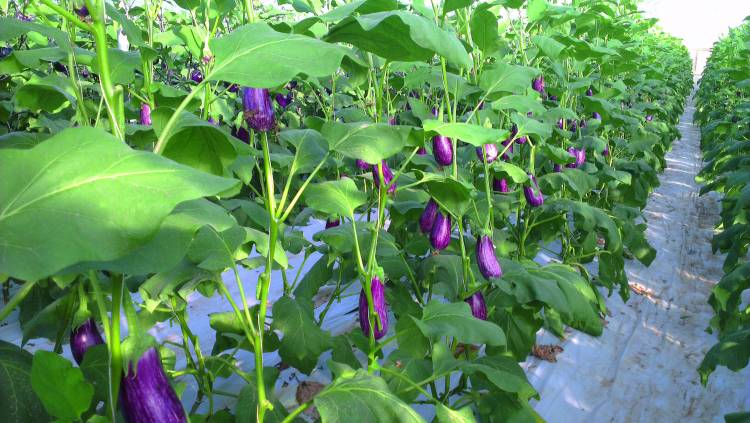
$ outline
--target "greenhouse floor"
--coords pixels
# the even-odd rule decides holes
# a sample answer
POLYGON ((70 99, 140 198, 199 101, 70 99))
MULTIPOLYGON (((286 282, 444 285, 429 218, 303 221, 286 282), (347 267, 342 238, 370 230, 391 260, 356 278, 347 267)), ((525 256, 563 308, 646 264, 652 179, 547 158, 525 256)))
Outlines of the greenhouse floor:
POLYGON ((616 294, 606 300, 610 311, 603 335, 597 338, 575 331, 563 342, 545 333, 538 343, 559 345, 564 349, 554 363, 532 358, 525 363, 529 380, 542 396, 535 408, 548 422, 694 422, 723 421, 723 415, 730 412, 750 409, 750 367, 736 374, 721 366, 712 374, 705 388, 701 386, 697 369, 705 353, 715 342, 716 336, 705 332, 713 313, 707 301, 711 288, 721 278, 723 257, 712 254, 710 241, 721 210, 717 195, 698 196, 700 186, 693 180, 702 167, 699 128, 691 123, 694 107, 691 99, 678 125, 683 137, 675 142, 666 157, 667 167, 660 177, 661 185, 650 197, 645 213, 648 222, 647 239, 658 252, 655 260, 648 269, 634 260, 627 267, 632 297, 625 304, 616 294))

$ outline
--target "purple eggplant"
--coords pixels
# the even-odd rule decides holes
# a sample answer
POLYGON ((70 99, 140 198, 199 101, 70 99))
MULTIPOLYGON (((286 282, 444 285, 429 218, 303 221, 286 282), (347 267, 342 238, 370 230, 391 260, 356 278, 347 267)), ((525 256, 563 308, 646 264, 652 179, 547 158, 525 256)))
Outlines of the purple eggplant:
POLYGON ((603 156, 605 157, 609 156, 610 152, 609 147, 609 145, 605 145, 605 147, 602 153, 603 156))
POLYGON ((235 93, 239 91, 239 85, 235 84, 229 84, 227 90, 232 93, 235 93))
POLYGON ((421 216, 419 221, 420 229, 423 233, 429 233, 432 229, 436 219, 438 211, 438 204, 432 199, 430 199, 425 208, 421 216))
POLYGON ((602 121, 602 117, 601 114, 597 112, 593 112, 592 114, 592 118, 598 120, 602 121))
POLYGON ((506 193, 510 192, 508 183, 506 179, 504 178, 494 178, 493 183, 493 190, 502 193, 506 193))
POLYGON ((593 96, 593 91, 592 87, 589 87, 586 92, 586 96, 593 96))
POLYGON ((561 117, 558 121, 557 125, 559 129, 563 130, 564 128, 564 121, 561 117))
MULTIPOLYGON (((382 326, 376 323, 373 329, 373 333, 376 340, 381 338, 387 333, 389 322, 388 320, 387 305, 385 297, 385 290, 383 285, 376 275, 371 282, 371 289, 373 305, 374 310, 378 316, 382 326)), ((363 287, 360 293, 359 300, 359 315, 360 327, 365 335, 369 336, 371 328, 369 316, 369 312, 366 294, 363 287)))
MULTIPOLYGON (((385 160, 382 161, 383 175, 383 180, 387 186, 389 184, 393 178, 393 174, 390 168, 385 160)), ((380 178, 378 172, 378 165, 372 165, 372 169, 373 179, 375 184, 379 189, 380 185, 380 178)), ((394 183, 388 188, 387 193, 391 193, 395 192, 396 188, 396 184, 394 183)))
POLYGON ((422 156, 427 154, 427 151, 425 147, 420 147, 417 152, 418 155, 422 156))
POLYGON ((275 117, 268 90, 264 88, 256 88, 244 87, 242 93, 245 120, 247 121, 249 127, 257 131, 264 132, 272 130, 275 126, 275 117))
POLYGON ((128 423, 187 423, 187 418, 181 402, 172 388, 162 366, 158 351, 154 348, 150 348, 139 358, 135 372, 131 363, 127 373, 121 380, 120 399, 121 399, 120 408, 125 418, 128 423))
POLYGON ((544 197, 540 189, 535 176, 529 173, 530 184, 523 188, 524 195, 528 203, 532 207, 537 207, 541 206, 544 202, 544 197))
POLYGON ((201 83, 203 80, 203 76, 202 72, 198 69, 194 69, 191 73, 190 78, 193 82, 197 83, 201 83))
POLYGON ((63 74, 66 76, 69 76, 68 70, 66 66, 59 62, 53 62, 53 68, 54 70, 63 74))
POLYGON ((391 116, 388 121, 389 125, 397 125, 397 118, 395 116, 391 116))
POLYGON ((582 129, 587 127, 587 121, 585 119, 581 119, 579 123, 579 127, 582 129))
POLYGON ((509 148, 508 145, 511 142, 510 138, 501 142, 504 148, 507 147, 506 153, 503 154, 502 157, 503 160, 508 161, 510 158, 508 153, 513 153, 513 144, 511 144, 509 148))
POLYGON ((70 333, 70 347, 74 358, 78 364, 81 364, 84 358, 85 352, 90 348, 96 345, 103 344, 104 342, 93 319, 89 319, 70 333))
POLYGON ((341 219, 339 218, 330 218, 326 220, 325 229, 328 229, 334 227, 340 226, 341 222, 341 219))
POLYGON ((540 93, 540 94, 544 92, 545 88, 545 83, 543 75, 542 75, 532 81, 532 89, 540 93))
POLYGON ((444 215, 439 211, 437 211, 434 224, 433 224, 430 235, 430 241, 434 250, 439 251, 445 249, 450 244, 451 236, 451 219, 449 215, 444 215))
POLYGON ((480 320, 487 320, 487 308, 485 300, 481 292, 476 292, 464 301, 469 304, 473 316, 480 320))
POLYGON ((653 119, 653 115, 649 114, 650 115, 647 115, 645 119, 647 120, 645 121, 651 122, 653 119))
POLYGON ((554 101, 558 101, 558 97, 555 95, 550 95, 549 98, 549 100, 554 101))
POLYGON ((371 167, 371 165, 360 159, 357 159, 356 162, 356 166, 361 170, 369 170, 371 167))
POLYGON ((553 172, 558 173, 562 172, 562 166, 559 164, 554 164, 553 168, 553 172))
POLYGON ((486 153, 487 163, 491 163, 496 160, 499 155, 499 151, 497 145, 493 143, 489 144, 485 144, 483 148, 478 146, 476 149, 476 153, 480 161, 483 161, 486 153))
POLYGON ((275 95, 275 100, 278 105, 283 109, 287 107, 291 102, 292 98, 291 94, 287 94, 286 96, 279 93, 275 95))
POLYGON ((575 161, 566 165, 566 167, 571 168, 577 168, 581 166, 585 163, 586 157, 586 153, 585 149, 577 149, 572 147, 568 149, 569 153, 574 157, 575 161))
POLYGON ((500 265, 495 254, 495 247, 490 237, 486 235, 482 235, 478 240, 476 248, 476 257, 478 266, 481 273, 485 279, 492 279, 501 277, 503 273, 500 265))
POLYGON ((517 135, 519 130, 516 124, 513 124, 513 125, 511 129, 511 139, 515 139, 515 142, 519 144, 525 144, 527 141, 527 137, 525 136, 520 137, 516 138, 517 135))
POLYGON ((143 125, 150 125, 152 124, 151 113, 151 108, 149 104, 147 103, 143 103, 141 104, 140 113, 140 124, 143 125))
POLYGON ((89 12, 87 7, 85 6, 87 5, 83 5, 83 6, 77 9, 75 9, 76 14, 81 18, 85 18, 85 17, 89 16, 89 12))
POLYGON ((442 135, 438 135, 432 138, 433 144, 433 154, 438 164, 445 166, 452 164, 453 159, 453 155, 452 140, 449 138, 442 135))
POLYGON ((243 127, 238 127, 240 128, 233 128, 231 132, 232 136, 236 137, 242 141, 247 144, 249 143, 250 134, 248 130, 247 129, 243 127))

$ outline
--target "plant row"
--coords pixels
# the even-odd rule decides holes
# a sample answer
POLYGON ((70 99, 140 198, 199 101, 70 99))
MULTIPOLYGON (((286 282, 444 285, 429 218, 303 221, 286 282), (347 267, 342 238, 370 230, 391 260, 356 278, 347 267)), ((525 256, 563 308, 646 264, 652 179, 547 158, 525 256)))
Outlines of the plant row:
POLYGON ((26 5, 11 2, 0 22, 0 41, 7 42, 0 65, 0 211, 0 271, 13 295, 0 313, 0 321, 16 310, 24 342, 43 337, 55 342, 53 350, 31 353, 0 340, 0 362, 19 370, 0 375, 0 403, 6 404, 12 421, 115 421, 123 416, 127 422, 236 421, 292 421, 298 419, 385 421, 527 421, 540 419, 528 402, 539 397, 519 365, 531 352, 541 327, 563 338, 567 326, 598 337, 604 329, 605 297, 616 290, 625 301, 630 291, 624 265, 632 258, 649 265, 657 255, 646 239, 642 208, 655 187, 692 82, 688 50, 638 13, 636 1, 586 0, 560 5, 537 0, 413 2, 358 0, 347 2, 296 1, 287 6, 257 5, 251 0, 175 0, 176 8, 155 0, 124 10, 104 1, 41 1, 26 5), (328 384, 306 383, 290 409, 279 402, 280 372, 308 375, 320 367, 331 377, 328 384), (358 294, 353 330, 325 330, 327 314, 358 294), (189 312, 196 295, 221 298, 223 306, 207 316, 189 312), (160 321, 177 327, 182 336, 160 343, 150 334, 160 321), (229 377, 241 380, 242 390, 230 393, 216 387, 229 377), (212 343, 194 328, 207 320, 214 331, 212 343), (76 367, 64 356, 69 345, 76 367), (181 395, 188 384, 197 395, 181 395), (238 358, 249 351, 252 363, 238 358))

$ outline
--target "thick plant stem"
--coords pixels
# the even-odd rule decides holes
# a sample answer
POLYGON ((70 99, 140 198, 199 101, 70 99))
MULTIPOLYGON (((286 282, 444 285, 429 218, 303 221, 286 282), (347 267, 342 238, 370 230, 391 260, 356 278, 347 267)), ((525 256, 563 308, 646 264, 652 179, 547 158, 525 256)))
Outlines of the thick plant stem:
POLYGON ((267 252, 266 265, 265 269, 259 280, 260 284, 259 307, 256 337, 254 347, 256 379, 258 398, 257 421, 263 422, 265 411, 273 409, 273 405, 267 400, 263 375, 263 336, 265 328, 265 322, 267 311, 267 306, 273 262, 278 235, 279 224, 276 214, 275 192, 268 143, 267 132, 261 132, 261 140, 264 162, 264 170, 266 186, 265 193, 267 210, 269 214, 269 244, 267 252))
POLYGON ((110 335, 107 339, 110 353, 109 356, 109 408, 112 421, 116 421, 117 402, 122 371, 122 360, 120 334, 120 311, 123 295, 124 284, 122 275, 114 275, 113 280, 112 309, 110 335))
POLYGON ((118 139, 124 140, 124 130, 120 123, 125 119, 120 112, 123 108, 122 103, 123 100, 121 90, 119 96, 114 86, 111 79, 106 34, 106 14, 103 0, 99 1, 96 8, 100 15, 91 15, 94 22, 92 27, 95 44, 96 57, 98 62, 99 70, 100 84, 109 118, 110 119, 111 131, 118 139))

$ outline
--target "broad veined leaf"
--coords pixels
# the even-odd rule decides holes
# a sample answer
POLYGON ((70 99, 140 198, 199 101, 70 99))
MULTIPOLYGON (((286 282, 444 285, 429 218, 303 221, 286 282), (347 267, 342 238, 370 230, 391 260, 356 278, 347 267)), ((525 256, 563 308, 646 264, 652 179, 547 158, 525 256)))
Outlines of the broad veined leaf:
POLYGON ((332 121, 324 124, 321 130, 322 135, 328 142, 329 149, 350 158, 363 160, 370 164, 375 164, 401 151, 408 141, 412 128, 390 125, 383 123, 362 122, 342 123, 332 121))
POLYGON ((366 193, 362 192, 350 178, 342 178, 338 180, 309 185, 305 192, 304 197, 306 204, 310 207, 318 211, 331 215, 353 217, 356 208, 366 203, 367 199, 366 193))
POLYGON ((20 19, 4 16, 0 16, 0 41, 7 41, 28 34, 28 32, 33 31, 55 40, 58 46, 59 46, 67 51, 71 51, 71 45, 69 36, 65 32, 53 27, 33 22, 27 22, 20 19))
POLYGON ((48 421, 52 418, 46 412, 41 402, 33 390, 31 381, 32 363, 32 354, 6 341, 0 340, 0 390, 0 405, 3 411, 4 421, 11 423, 20 423, 48 421))
POLYGON ((284 296, 273 305, 273 318, 272 329, 281 331, 284 335, 281 341, 279 353, 283 361, 308 374, 313 370, 321 354, 332 347, 332 341, 328 332, 321 330, 314 319, 312 301, 301 298, 294 299, 284 296))
POLYGON ((434 22, 424 17, 404 11, 387 11, 346 18, 331 28, 325 39, 330 42, 345 42, 392 61, 428 61, 436 54, 443 56, 451 63, 456 66, 468 69, 473 66, 466 50, 455 34, 442 29, 434 22))
POLYGON ((522 183, 528 180, 528 175, 526 171, 514 164, 508 162, 502 161, 495 161, 492 165, 492 167, 510 176, 514 183, 522 183))
POLYGON ((498 26, 498 19, 493 12, 489 10, 491 4, 484 3, 480 5, 475 9, 470 21, 471 37, 474 42, 483 52, 487 53, 492 51, 497 48, 499 39, 498 26))
POLYGON ((511 115, 511 120, 517 125, 518 131, 517 137, 521 137, 527 135, 535 135, 542 139, 545 139, 551 136, 552 132, 552 125, 548 123, 544 123, 532 118, 518 114, 511 115))
POLYGON ((14 100, 18 107, 22 109, 28 109, 35 112, 43 110, 52 113, 59 111, 69 104, 75 104, 76 99, 74 89, 69 79, 59 75, 51 74, 41 78, 35 76, 17 89, 14 96, 14 100))
POLYGON ((708 380, 709 375, 715 370, 718 365, 726 366, 729 370, 738 371, 747 366, 750 359, 750 328, 745 327, 722 335, 719 340, 706 354, 698 370, 701 378, 701 383, 705 386, 708 380))
POLYGON ((279 135, 280 140, 287 142, 295 147, 295 155, 289 171, 289 177, 299 172, 303 173, 312 171, 325 157, 328 147, 327 143, 320 133, 312 129, 300 129, 296 130, 290 130, 282 131, 279 135))
POLYGON ((508 136, 509 132, 503 129, 488 128, 483 126, 461 122, 453 123, 446 123, 436 120, 423 120, 423 127, 425 131, 432 131, 445 136, 458 140, 463 141, 478 147, 483 146, 484 144, 500 142, 508 136))
POLYGON ((327 387, 315 397, 314 402, 323 421, 330 423, 351 423, 352 416, 356 416, 357 421, 363 423, 397 422, 402 423, 421 423, 425 420, 412 408, 390 392, 387 384, 382 378, 368 374, 366 370, 361 369, 354 371, 349 368, 340 375, 327 387))
MULTIPOLYGON (((237 157, 237 152, 228 133, 188 112, 183 112, 169 133, 164 138, 168 141, 162 155, 178 162, 215 175, 224 175, 229 173, 227 169, 237 157)), ((157 108, 152 115, 154 129, 157 135, 162 136, 165 125, 175 110, 168 108, 157 108)))
POLYGON ((539 47, 546 56, 552 59, 557 59, 562 51, 566 46, 554 39, 543 35, 537 35, 533 37, 532 36, 532 40, 537 47, 539 47))
POLYGON ((337 45, 324 42, 314 38, 296 34, 288 34, 277 32, 265 23, 252 23, 238 28, 223 37, 211 41, 209 45, 215 58, 215 65, 206 77, 210 81, 220 80, 257 88, 269 88, 284 84, 299 74, 303 74, 313 77, 323 77, 332 75, 341 65, 343 61, 358 64, 359 60, 349 50, 337 45))
POLYGON ((431 197, 445 210, 446 210, 456 217, 460 217, 464 215, 469 208, 472 195, 475 188, 467 183, 458 181, 452 178, 446 177, 427 180, 426 184, 431 197))
POLYGON ((217 231, 213 226, 206 225, 198 231, 192 244, 187 254, 189 259, 203 269, 210 271, 222 271, 233 266, 237 254, 237 250, 246 238, 246 231, 250 228, 243 228, 239 226, 233 226, 221 232, 217 231))
POLYGON ((440 423, 472 423, 477 422, 471 407, 467 406, 459 410, 454 410, 442 404, 438 404, 436 411, 436 415, 440 423))
POLYGON ((416 324, 425 335, 432 338, 453 337, 460 342, 475 344, 504 345, 506 340, 502 329, 493 323, 477 319, 471 314, 471 310, 468 304, 464 302, 454 303, 443 303, 433 300, 424 308, 422 318, 418 319, 414 318, 416 324))
POLYGON ((498 356, 484 356, 473 361, 462 364, 462 369, 468 373, 480 373, 484 375, 490 383, 503 391, 515 393, 525 400, 537 395, 536 391, 528 381, 523 370, 514 359, 508 357, 496 355, 498 356))
POLYGON ((163 219, 181 202, 222 192, 235 186, 237 181, 206 174, 150 153, 133 150, 101 129, 82 127, 68 129, 28 150, 0 150, 0 267, 11 276, 27 280, 40 279, 81 261, 109 261, 125 255, 150 239, 159 228, 163 219))
POLYGON ((525 114, 531 111, 534 115, 538 116, 542 115, 546 110, 539 100, 526 95, 511 95, 500 98, 499 100, 492 102, 491 106, 493 110, 506 110, 510 109, 525 114))
POLYGON ((531 89, 531 82, 534 77, 539 74, 539 70, 532 68, 523 66, 507 64, 503 62, 499 62, 489 66, 482 72, 479 83, 480 87, 484 90, 490 99, 496 99, 503 93, 517 94, 525 92, 527 88, 531 89))
POLYGON ((47 411, 52 415, 66 421, 78 420, 84 412, 88 410, 95 390, 92 385, 86 381, 80 368, 73 367, 71 362, 55 353, 41 350, 35 353, 33 360, 31 372, 31 381, 34 391, 39 397, 47 411))

